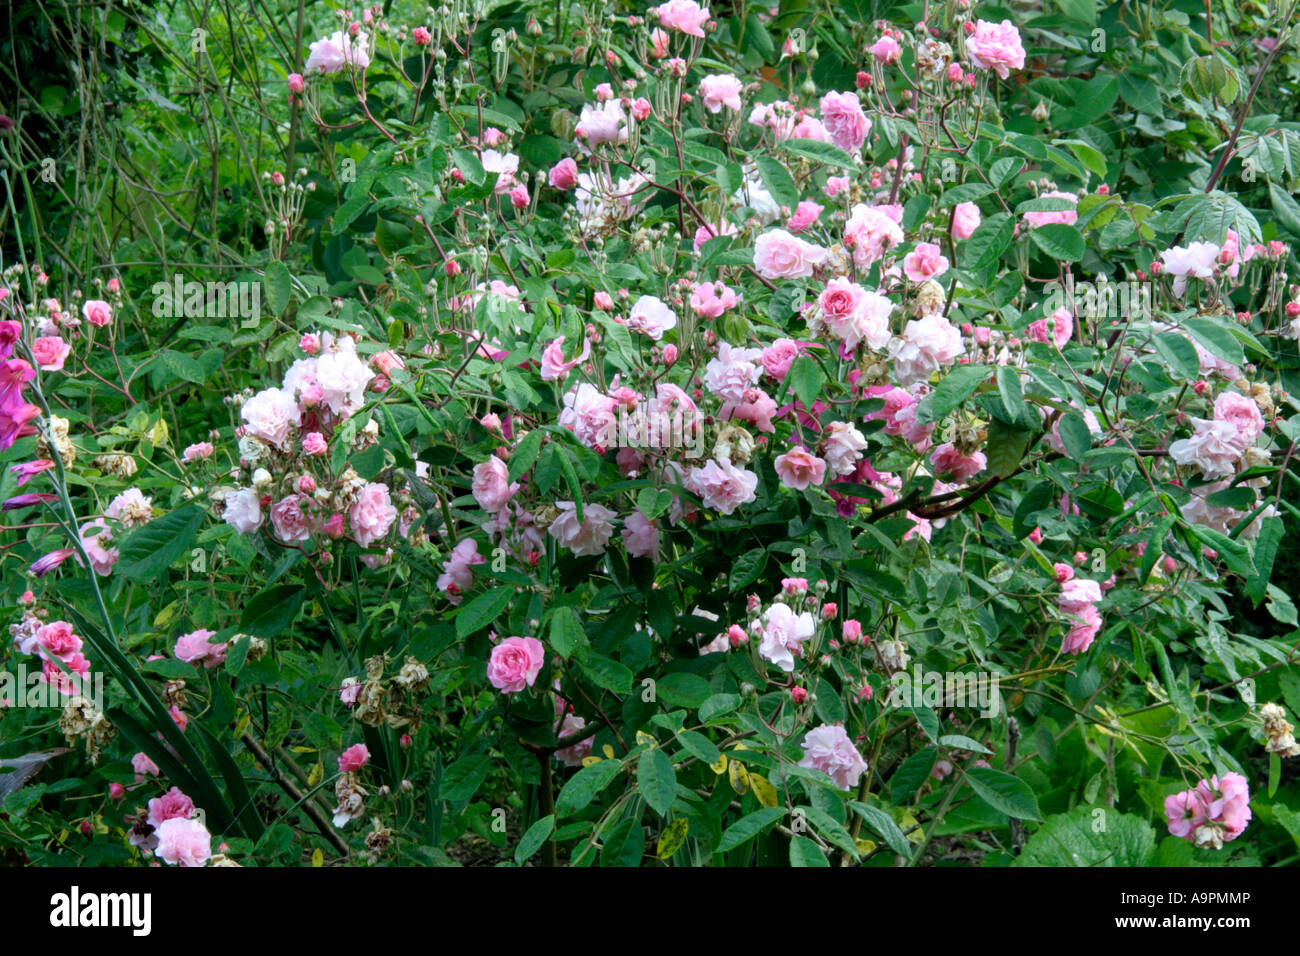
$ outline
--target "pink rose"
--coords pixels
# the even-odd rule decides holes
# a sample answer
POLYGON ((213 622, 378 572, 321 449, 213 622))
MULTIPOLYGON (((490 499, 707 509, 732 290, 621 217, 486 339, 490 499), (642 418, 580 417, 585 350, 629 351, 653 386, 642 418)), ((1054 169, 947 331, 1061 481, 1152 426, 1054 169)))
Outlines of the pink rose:
POLYGON ((869 52, 879 62, 886 65, 894 63, 900 59, 902 52, 901 46, 891 34, 883 34, 874 44, 869 47, 869 52))
POLYGON ((701 38, 705 36, 702 27, 708 22, 710 15, 708 10, 701 7, 692 0, 669 0, 656 8, 660 25, 671 30, 677 30, 687 35, 701 38))
POLYGON ((969 455, 962 454, 952 442, 939 445, 931 454, 931 461, 936 474, 951 473, 955 481, 963 482, 984 470, 987 466, 987 460, 984 452, 976 451, 969 455))
POLYGON ((741 94, 743 90, 743 84, 735 75, 725 74, 706 75, 701 81, 699 89, 704 106, 712 113, 718 114, 724 106, 733 111, 738 112, 742 109, 741 94))
POLYGON ((111 305, 103 300, 87 300, 82 307, 82 315, 92 326, 103 327, 111 323, 112 317, 111 305))
POLYGON ((805 768, 820 770, 828 774, 841 790, 852 790, 857 786, 862 774, 867 768, 867 763, 855 746, 842 725, 823 725, 807 732, 803 744, 804 754, 798 765, 805 768))
POLYGON ((166 821, 172 819, 188 819, 194 815, 195 807, 192 800, 174 785, 168 792, 161 797, 150 799, 147 806, 149 824, 156 828, 166 821))
POLYGON ((754 263, 759 274, 769 279, 794 279, 811 277, 814 268, 824 262, 827 254, 824 248, 802 240, 783 230, 775 229, 764 233, 756 240, 754 248, 754 263))
POLYGON ((383 483, 369 482, 363 486, 349 511, 349 517, 353 531, 353 535, 358 544, 365 547, 386 535, 397 516, 397 509, 392 505, 388 488, 383 483))
POLYGON ((812 201, 805 200, 799 203, 794 213, 787 222, 787 227, 794 232, 800 232, 816 223, 824 209, 822 205, 812 201))
POLYGON ((774 464, 776 472, 785 486, 797 490, 805 490, 810 484, 821 485, 825 477, 826 462, 802 448, 797 448, 776 458, 774 464))
POLYGON ((966 51, 975 66, 983 70, 992 70, 1002 79, 1008 79, 1010 69, 1020 70, 1024 68, 1025 53, 1018 30, 1009 20, 1004 19, 999 25, 983 20, 976 21, 973 33, 965 40, 966 51))
POLYGON ((674 328, 677 323, 677 317, 671 308, 656 296, 642 295, 632 306, 626 323, 628 330, 641 332, 655 341, 659 341, 665 332, 674 328))
POLYGON ((740 297, 721 281, 700 283, 691 293, 690 304, 697 315, 707 318, 717 318, 726 311, 736 307, 740 301, 740 297))
POLYGON ((949 269, 949 260, 943 256, 939 246, 931 243, 918 243, 912 251, 904 257, 903 268, 908 280, 919 283, 944 273, 949 269))
POLYGON ((545 662, 545 648, 541 642, 531 637, 507 637, 495 646, 490 655, 487 667, 487 675, 490 683, 503 693, 519 693, 527 686, 533 686, 545 662))
POLYGON ((65 360, 70 353, 71 347, 58 336, 42 336, 35 339, 32 344, 32 350, 33 356, 39 368, 45 371, 58 371, 63 369, 65 360))
POLYGON ((579 172, 576 162, 567 156, 550 169, 548 176, 548 182, 552 187, 567 191, 572 189, 577 185, 579 172))
POLYGON ((1263 431, 1265 423, 1257 405, 1254 400, 1234 391, 1225 391, 1216 398, 1213 408, 1213 416, 1215 420, 1229 423, 1236 429, 1238 441, 1244 448, 1254 444, 1263 431))
POLYGON ((177 659, 196 666, 200 664, 209 669, 219 666, 226 658, 228 643, 209 643, 216 632, 204 629, 200 629, 178 637, 174 649, 174 653, 177 659))
POLYGON ((613 532, 613 523, 616 513, 602 506, 588 502, 584 504, 582 522, 578 521, 575 504, 571 501, 555 502, 561 514, 549 525, 548 532, 559 544, 572 550, 575 555, 598 555, 603 553, 613 532))
POLYGON ((1220 420, 1193 419, 1194 432, 1191 437, 1171 443, 1169 447, 1170 456, 1175 463, 1182 465, 1193 465, 1201 470, 1203 477, 1208 479, 1225 478, 1235 474, 1236 464, 1245 451, 1239 428, 1232 422, 1220 420))
POLYGON ((475 499, 484 510, 491 514, 501 510, 520 488, 520 484, 508 482, 508 466, 498 457, 493 455, 486 461, 475 466, 473 470, 472 492, 475 499))
MULTIPOLYGON (((1035 227, 1055 223, 1070 225, 1077 223, 1078 217, 1077 211, 1072 208, 1054 211, 1025 212, 1024 217, 1026 222, 1030 225, 1035 227)), ((1042 192, 1039 198, 1051 198, 1063 200, 1077 204, 1078 199, 1076 195, 1056 190, 1042 192)))
POLYGON ((621 535, 626 549, 631 557, 656 558, 659 550, 660 533, 656 524, 640 511, 636 510, 625 519, 621 535))
POLYGON ((971 237, 981 222, 981 214, 978 206, 972 202, 963 202, 956 205, 954 212, 952 230, 952 237, 956 240, 965 240, 971 237))
POLYGON ((272 506, 270 516, 276 534, 283 542, 290 543, 309 540, 310 532, 306 511, 315 509, 315 500, 304 493, 290 494, 272 506))
POLYGON ((903 232, 894 218, 880 208, 859 204, 853 207, 849 220, 845 224, 845 242, 852 247, 853 258, 856 265, 863 269, 867 269, 903 240, 903 232))
POLYGON ((364 744, 358 743, 342 752, 338 759, 338 768, 341 773, 353 773, 360 770, 369 762, 370 756, 368 749, 364 744))
POLYGON ((687 489, 700 496, 705 506, 728 516, 741 505, 755 500, 758 477, 755 473, 739 468, 728 461, 719 462, 712 459, 702 467, 694 467, 689 470, 685 484, 687 489))
POLYGON ((156 828, 155 835, 159 843, 153 853, 168 864, 186 867, 203 867, 211 857, 211 834, 199 820, 187 818, 173 818, 165 821, 156 828))
POLYGON ((319 432, 312 431, 306 434, 302 440, 302 450, 305 455, 312 456, 323 455, 327 450, 327 444, 323 435, 319 432))
POLYGON ((762 363, 765 372, 774 379, 782 382, 788 373, 790 367, 801 352, 801 346, 796 342, 788 338, 779 338, 763 350, 762 363))
POLYGON ((871 127, 871 122, 862 109, 860 101, 856 92, 829 92, 822 97, 819 104, 822 121, 833 143, 851 154, 857 153, 861 150, 871 127))

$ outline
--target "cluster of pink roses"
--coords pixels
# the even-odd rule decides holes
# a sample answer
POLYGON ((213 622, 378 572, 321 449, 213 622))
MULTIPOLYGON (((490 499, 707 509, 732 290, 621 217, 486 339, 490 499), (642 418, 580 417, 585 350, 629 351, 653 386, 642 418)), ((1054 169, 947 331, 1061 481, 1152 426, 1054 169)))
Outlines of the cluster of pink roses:
POLYGON ((1234 840, 1242 833, 1252 817, 1248 784, 1243 776, 1233 771, 1220 777, 1216 775, 1200 781, 1195 788, 1171 795, 1164 800, 1164 807, 1169 833, 1203 848, 1221 849, 1224 843, 1234 840))
POLYGON ((1062 644, 1062 650, 1067 653, 1079 654, 1086 650, 1092 643, 1101 627, 1102 621, 1096 606, 1102 599, 1103 586, 1098 581, 1076 577, 1073 566, 1062 563, 1055 563, 1054 568, 1056 578, 1062 587, 1057 599, 1059 611, 1073 620, 1062 644))
POLYGON ((212 858, 211 835, 202 821, 191 798, 174 786, 162 796, 150 799, 146 809, 134 817, 127 817, 127 822, 133 824, 128 837, 130 844, 136 846, 169 864, 185 867, 203 867, 212 858))
POLYGON ((72 696, 78 692, 79 681, 89 677, 91 665, 83 653, 84 642, 73 630, 72 625, 65 621, 42 622, 38 614, 29 608, 18 623, 10 624, 10 633, 18 653, 26 655, 35 655, 41 662, 42 671, 39 680, 56 688, 63 696, 72 696))
POLYGON ((1237 392, 1226 389, 1214 400, 1211 419, 1192 419, 1193 433, 1190 437, 1173 442, 1169 447, 1170 456, 1177 464, 1196 466, 1206 480, 1226 478, 1235 474, 1248 449, 1252 448, 1265 429, 1265 423, 1255 400, 1237 392))

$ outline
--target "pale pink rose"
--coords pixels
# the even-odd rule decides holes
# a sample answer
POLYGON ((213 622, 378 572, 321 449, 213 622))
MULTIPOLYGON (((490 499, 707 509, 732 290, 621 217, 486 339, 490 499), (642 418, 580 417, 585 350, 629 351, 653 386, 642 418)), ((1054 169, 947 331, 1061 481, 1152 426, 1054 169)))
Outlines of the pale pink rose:
POLYGON ((55 621, 40 626, 36 631, 34 643, 25 653, 31 653, 35 650, 39 650, 46 656, 67 662, 83 650, 83 640, 75 634, 70 623, 63 621, 55 621))
POLYGON ((845 223, 845 244, 851 246, 855 264, 865 270, 883 257, 885 253, 904 240, 903 233, 899 225, 891 216, 879 209, 863 204, 853 206, 849 220, 845 223))
POLYGON ((213 454, 214 448, 210 442, 200 442, 188 446, 183 450, 182 457, 185 462, 191 462, 209 457, 213 454))
POLYGON ((910 385, 928 380, 932 373, 944 366, 952 364, 965 350, 960 331, 941 315, 930 315, 908 322, 902 335, 889 342, 889 356, 893 363, 895 377, 902 385, 910 385))
POLYGON ((365 547, 385 536, 397 517, 397 511, 391 502, 388 486, 381 483, 368 482, 360 490, 348 514, 353 531, 353 536, 359 545, 365 547))
POLYGON ((710 19, 709 11, 691 0, 669 0, 656 8, 660 25, 666 29, 679 31, 687 35, 701 38, 705 36, 702 28, 710 19))
POLYGON ((616 439, 616 400, 601 392, 589 383, 583 382, 569 390, 564 397, 564 406, 558 418, 558 423, 573 432, 584 445, 591 448, 607 446, 616 439))
POLYGON ((826 471, 826 462, 802 448, 797 448, 777 457, 774 462, 776 472, 785 486, 795 490, 803 490, 812 485, 819 485, 823 483, 826 471))
MULTIPOLYGON (((1072 225, 1077 223, 1078 215, 1076 209, 1065 209, 1054 211, 1031 211, 1024 214, 1025 221, 1031 226, 1040 226, 1050 224, 1061 224, 1072 225)), ((1042 192, 1039 198, 1051 198, 1064 200, 1077 204, 1078 199, 1077 195, 1056 190, 1042 192)))
POLYGON ((819 104, 822 121, 834 144, 852 155, 861 151, 872 124, 864 112, 856 92, 829 92, 822 97, 819 104))
POLYGON ((811 277, 815 267, 825 261, 827 251, 821 247, 798 238, 780 228, 763 233, 754 243, 754 263, 759 274, 769 279, 794 279, 811 277))
POLYGON ((676 327, 677 317, 668 305, 655 296, 643 295, 633 304, 626 323, 629 330, 641 332, 655 341, 659 341, 665 332, 676 327))
POLYGON ((823 431, 822 446, 822 454, 827 464, 827 470, 832 478, 844 477, 854 472, 867 446, 866 438, 851 422, 837 421, 829 424, 823 431))
POLYGON ((794 656, 801 653, 803 644, 813 636, 816 626, 812 614, 806 610, 798 614, 787 604, 777 603, 764 610, 760 621, 755 622, 754 626, 761 639, 759 646, 760 657, 774 664, 787 673, 794 672, 794 656))
POLYGON ((606 144, 619 144, 627 142, 628 136, 627 115, 618 99, 612 99, 602 104, 584 106, 579 118, 575 131, 580 150, 587 154, 594 147, 606 144))
POLYGON ((711 239, 726 235, 735 235, 738 230, 734 224, 725 221, 720 223, 708 225, 701 225, 696 229, 693 239, 694 250, 698 253, 703 245, 711 239))
POLYGON ((949 267, 949 260, 943 255, 939 246, 932 243, 918 243, 913 250, 904 257, 903 268, 908 280, 919 283, 945 273, 949 267))
POLYGON ((803 744, 804 754, 798 765, 805 768, 820 770, 828 774, 840 790, 852 790, 856 788, 863 772, 867 769, 867 763, 855 746, 842 725, 823 725, 807 732, 803 744))
POLYGON ((481 151, 480 162, 486 174, 496 177, 494 181, 494 195, 504 195, 510 192, 517 183, 516 175, 520 161, 517 155, 488 148, 481 151))
POLYGON ((834 336, 842 341, 846 349, 852 350, 864 339, 870 347, 879 349, 888 344, 890 337, 889 318, 893 305, 888 298, 876 292, 871 292, 844 277, 836 277, 829 281, 818 300, 821 325, 834 336))
POLYGON ((977 68, 984 70, 992 70, 1002 79, 1007 79, 1010 71, 1023 69, 1026 56, 1018 30, 1009 20, 1005 19, 998 24, 978 19, 972 34, 966 38, 965 45, 966 51, 977 68))
POLYGON ((632 557, 653 558, 658 557, 660 534, 658 526, 638 509, 625 519, 621 535, 626 549, 632 557))
POLYGON ((339 701, 349 708, 353 707, 356 703, 364 686, 354 677, 344 678, 339 690, 339 701))
POLYGON ((163 821, 154 834, 159 843, 153 853, 167 864, 187 867, 203 867, 211 857, 211 835, 204 825, 196 819, 178 817, 163 821))
POLYGON ((546 660, 545 647, 536 638, 511 636, 504 639, 492 649, 487 666, 487 675, 490 683, 503 693, 517 693, 534 684, 546 660))
POLYGON ((1090 604, 1075 612, 1065 612, 1080 619, 1072 623, 1062 642, 1062 652, 1067 653, 1078 654, 1087 650, 1093 642, 1102 625, 1102 620, 1095 606, 1090 604))
POLYGON ((555 503, 561 514, 549 525, 548 532, 559 544, 572 550, 575 555, 598 555, 604 552, 613 533, 613 521, 616 517, 616 513, 602 506, 588 502, 584 502, 582 522, 578 521, 575 504, 571 501, 560 501, 555 503))
POLYGON ((685 484, 690 491, 700 496, 705 506, 726 515, 730 514, 743 504, 754 501, 758 478, 757 474, 738 467, 727 461, 719 462, 711 458, 703 467, 692 467, 688 473, 685 484))
POLYGON ((87 300, 82 307, 82 315, 92 326, 103 327, 111 323, 112 317, 111 305, 103 300, 87 300))
POLYGON ((302 439, 302 450, 305 455, 312 456, 324 455, 328 449, 327 443, 323 435, 319 432, 309 432, 302 439))
POLYGON ((1053 342, 1059 348, 1063 348, 1071 339, 1074 326, 1072 312, 1067 308, 1063 306, 1055 311, 1051 316, 1031 322, 1026 331, 1030 338, 1036 341, 1044 343, 1053 342))
MULTIPOLYGON (((103 519, 97 518, 80 527, 81 545, 86 552, 93 570, 100 576, 108 576, 119 557, 119 551, 111 546, 113 539, 112 531, 103 519)), ((81 563, 79 554, 76 559, 81 563)))
POLYGON ((779 338, 763 350, 762 359, 763 369, 769 376, 778 381, 783 381, 788 373, 790 367, 801 352, 800 344, 789 338, 779 338))
POLYGON ((652 57, 656 59, 661 59, 667 56, 670 50, 670 39, 667 32, 659 28, 655 28, 650 35, 650 52, 652 57))
POLYGON ((260 497, 254 488, 246 488, 227 495, 224 502, 225 508, 222 518, 240 533, 251 533, 261 526, 262 516, 260 497))
POLYGON ((165 821, 173 819, 188 819, 194 815, 195 807, 193 801, 178 788, 173 786, 163 796, 151 799, 147 802, 148 820, 149 824, 156 828, 162 825, 165 821))
POLYGON ((180 636, 177 640, 173 652, 178 660, 198 666, 200 664, 209 669, 219 666, 225 659, 228 647, 227 643, 209 643, 216 632, 204 629, 200 629, 180 636))
POLYGON ((1265 428, 1265 423, 1257 405, 1252 399, 1234 391, 1225 391, 1216 398, 1213 408, 1213 416, 1215 420, 1227 422, 1236 429, 1239 443, 1243 448, 1253 445, 1265 428))
POLYGON ((833 198, 841 192, 849 189, 850 185, 850 179, 846 176, 829 176, 827 180, 824 191, 828 198, 833 198))
MULTIPOLYGON (((567 767, 577 767, 582 766, 583 760, 592 753, 594 737, 588 737, 570 746, 556 751, 554 756, 567 767)), ((572 714, 566 714, 557 732, 557 737, 562 739, 586 728, 584 719, 572 714)))
POLYGON ((529 192, 526 185, 519 183, 512 188, 509 192, 509 197, 513 208, 520 210, 527 208, 531 200, 529 192))
POLYGON ((816 223, 824 209, 822 205, 812 201, 806 200, 799 203, 794 213, 787 222, 787 227, 793 232, 800 232, 816 223))
POLYGON ((896 62, 901 58, 902 50, 896 39, 891 34, 884 34, 873 44, 869 47, 869 51, 874 58, 882 64, 888 65, 896 62))
POLYGON ((1164 800, 1164 812, 1166 816, 1168 831, 1173 836, 1191 840, 1193 834, 1205 821, 1206 808, 1193 788, 1179 793, 1171 795, 1164 800))
POLYGON ((472 492, 475 499, 484 510, 490 513, 499 512, 519 490, 520 484, 508 482, 508 470, 504 461, 494 455, 486 461, 476 465, 473 470, 472 492))
POLYGON ((330 408, 335 415, 346 417, 352 415, 364 404, 366 387, 374 377, 374 373, 356 353, 355 343, 349 335, 336 340, 316 361, 315 376, 321 391, 319 400, 330 408))
POLYGON ((1100 602, 1102 598, 1100 583, 1090 579, 1082 578, 1075 576, 1062 583, 1061 592, 1058 598, 1058 605, 1064 614, 1080 614, 1087 607, 1100 602))
POLYGON ((59 371, 63 369, 65 360, 70 353, 72 347, 59 336, 42 336, 34 339, 31 347, 34 359, 41 370, 48 371, 59 371))
POLYGON ((577 185, 579 172, 576 162, 571 158, 565 157, 549 170, 548 181, 552 187, 566 191, 573 189, 577 185))
POLYGON ((690 305, 697 315, 707 318, 719 318, 725 311, 737 307, 741 297, 720 281, 702 283, 696 286, 691 294, 690 305))
POLYGON ((131 762, 136 775, 136 782, 140 782, 146 777, 156 777, 160 775, 160 769, 145 753, 141 752, 134 755, 131 762))
POLYGON ((391 376, 394 369, 405 369, 405 363, 399 355, 390 350, 386 350, 375 354, 371 359, 372 364, 385 376, 391 376))
POLYGON ((732 111, 739 112, 742 108, 741 94, 744 88, 743 84, 735 75, 725 74, 707 75, 701 80, 699 90, 703 104, 711 113, 718 114, 724 106, 732 111))
POLYGON ((963 202, 956 205, 954 212, 952 230, 952 237, 956 240, 965 240, 971 237, 981 222, 981 214, 978 206, 972 202, 963 202))
POLYGON ((969 456, 962 453, 950 442, 938 446, 931 454, 931 462, 937 475, 951 472, 956 481, 963 482, 984 470, 987 466, 987 460, 984 452, 976 451, 969 456))
POLYGON ((565 359, 562 347, 566 336, 561 336, 547 344, 543 351, 540 369, 542 381, 562 381, 571 369, 587 360, 590 354, 590 340, 584 338, 582 352, 569 361, 565 359))
POLYGON ((368 764, 370 757, 368 749, 364 744, 358 743, 342 752, 337 760, 338 768, 341 773, 355 773, 368 764))
POLYGON ((310 540, 310 531, 307 513, 308 509, 315 510, 315 500, 306 494, 296 493, 287 496, 272 506, 270 513, 272 525, 278 538, 287 543, 310 540))
POLYGON ((762 373, 761 365, 755 364, 761 360, 762 350, 734 347, 724 341, 718 345, 718 355, 708 362, 705 369, 704 384, 709 391, 729 402, 744 402, 746 391, 758 383, 762 373))
POLYGON ((443 572, 437 580, 436 585, 439 590, 447 594, 450 602, 454 605, 460 604, 464 592, 471 586, 473 566, 486 563, 486 557, 477 553, 477 542, 472 538, 462 538, 443 563, 443 572))
POLYGON ((246 433, 282 450, 287 450, 290 429, 301 424, 301 411, 291 394, 278 388, 268 388, 256 394, 245 402, 241 409, 241 417, 246 424, 246 433))
POLYGON ((340 72, 345 66, 350 64, 364 70, 369 64, 368 39, 366 32, 358 32, 354 38, 344 31, 337 31, 329 37, 310 43, 310 51, 304 71, 308 76, 315 73, 330 74, 340 72))
POLYGON ((1169 444, 1169 453, 1174 462, 1181 465, 1194 465, 1201 470, 1203 477, 1210 479, 1229 477, 1235 473, 1237 462, 1245 451, 1238 428, 1233 422, 1218 420, 1193 419, 1193 436, 1169 444))

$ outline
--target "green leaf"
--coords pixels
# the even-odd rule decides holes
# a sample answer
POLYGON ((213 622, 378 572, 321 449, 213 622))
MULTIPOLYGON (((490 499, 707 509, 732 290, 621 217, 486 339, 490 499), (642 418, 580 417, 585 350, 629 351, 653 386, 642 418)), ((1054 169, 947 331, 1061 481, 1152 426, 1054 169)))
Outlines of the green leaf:
POLYGON ((1068 412, 1059 419, 1058 426, 1058 433, 1069 457, 1079 462, 1092 447, 1092 438, 1090 430, 1083 417, 1075 412, 1068 412))
POLYGON ((741 818, 725 830, 717 847, 717 852, 725 852, 742 845, 785 816, 786 811, 783 806, 759 809, 741 818))
POLYGON ((1211 354, 1230 364, 1239 366, 1245 362, 1245 356, 1241 345, 1231 330, 1210 319, 1192 317, 1183 320, 1182 325, 1211 354))
POLYGON ((252 636, 266 638, 277 636, 292 623, 306 596, 306 590, 299 584, 281 584, 267 588, 257 594, 245 605, 240 624, 241 631, 252 636))
POLYGON ((996 379, 1000 396, 1009 417, 1013 419, 1018 419, 1024 414, 1025 410, 1021 383, 1018 372, 1014 369, 1006 366, 999 366, 996 372, 996 379))
POLYGON ((958 365, 949 370, 929 398, 928 412, 918 415, 918 421, 936 422, 963 404, 970 396, 990 376, 990 370, 987 366, 977 365, 958 365))
POLYGON ((791 175, 784 165, 772 157, 760 155, 754 159, 764 185, 778 203, 793 210, 799 203, 799 192, 791 175))
POLYGON ((267 264, 263 277, 262 284, 272 316, 281 316, 288 304, 291 292, 291 278, 287 267, 281 262, 276 259, 267 264))
POLYGON ((1042 820, 1041 815, 1035 795, 1029 785, 1013 775, 990 768, 975 767, 965 771, 965 776, 978 796, 995 809, 1012 817, 1024 820, 1042 820))
POLYGON ((1049 256, 1055 260, 1074 262, 1081 260, 1085 250, 1085 244, 1081 232, 1074 226, 1057 222, 1033 228, 1030 232, 1031 240, 1049 256))
POLYGON ((439 793, 440 798, 453 805, 467 803, 484 783, 491 768, 491 762, 488 757, 481 755, 473 755, 460 758, 448 766, 443 773, 439 793))
POLYGON ((464 638, 490 624, 502 613, 509 604, 515 593, 514 586, 500 586, 492 589, 476 597, 461 608, 456 617, 456 632, 459 637, 464 638))
POLYGON ((998 213, 983 219, 970 238, 961 248, 961 261, 964 268, 977 271, 991 267, 1011 244, 1015 228, 1015 220, 1007 213, 998 213))
POLYGON ((625 696, 630 693, 634 676, 631 670, 624 665, 607 657, 592 654, 587 661, 581 662, 581 670, 597 685, 617 695, 625 696))
POLYGON ((575 656, 584 657, 590 644, 574 607, 562 607, 555 610, 550 620, 548 635, 551 648, 562 657, 566 659, 575 656))
POLYGON ((656 748, 645 751, 638 760, 637 777, 638 791, 649 806, 662 817, 666 817, 674 802, 676 794, 676 775, 672 760, 660 749, 656 748))
POLYGON ((508 481, 513 482, 530 469, 536 461, 541 448, 544 432, 539 429, 534 429, 526 434, 515 447, 508 462, 508 481))
POLYGON ((994 420, 989 423, 987 431, 986 452, 989 472, 1005 479, 1015 472, 1023 458, 1031 436, 1030 432, 1010 426, 998 420, 994 420))
POLYGON ((888 846, 897 854, 911 860, 911 846, 903 832, 891 816, 882 809, 856 801, 849 801, 848 806, 862 818, 864 822, 883 838, 888 846))
POLYGON ((740 590, 752 584, 762 573, 766 566, 769 554, 765 548, 755 548, 738 557, 733 563, 728 580, 728 587, 730 591, 740 590))
POLYGON ((541 818, 532 824, 522 836, 517 844, 514 856, 515 862, 521 865, 533 856, 547 841, 554 829, 555 817, 553 813, 541 818))
POLYGON ((797 398, 806 409, 811 409, 819 395, 823 384, 823 373, 817 362, 809 356, 799 356, 790 367, 788 374, 789 384, 797 398))
POLYGON ((600 854, 600 866, 605 867, 638 867, 645 853, 645 841, 644 832, 638 819, 630 817, 618 822, 604 834, 600 854))
POLYGON ((563 785, 556 799, 555 806, 555 817, 559 819, 582 810, 612 781, 622 768, 621 762, 614 760, 601 760, 581 769, 563 785))
POLYGON ((832 144, 814 140, 799 138, 793 138, 782 141, 778 144, 780 148, 818 163, 822 163, 850 170, 854 168, 853 158, 844 150, 832 144))
POLYGON ((1155 850, 1155 833, 1151 826, 1140 817, 1105 808, 1080 806, 1067 813, 1050 816, 1030 838, 1012 865, 1018 867, 1140 867, 1148 865, 1155 850))
POLYGON ((817 844, 808 837, 795 835, 791 840, 789 854, 791 867, 815 867, 830 868, 830 863, 817 844))
POLYGON ((154 519, 128 536, 121 545, 116 573, 136 582, 145 583, 159 576, 176 560, 187 553, 205 516, 205 510, 197 505, 189 505, 162 517, 154 519))

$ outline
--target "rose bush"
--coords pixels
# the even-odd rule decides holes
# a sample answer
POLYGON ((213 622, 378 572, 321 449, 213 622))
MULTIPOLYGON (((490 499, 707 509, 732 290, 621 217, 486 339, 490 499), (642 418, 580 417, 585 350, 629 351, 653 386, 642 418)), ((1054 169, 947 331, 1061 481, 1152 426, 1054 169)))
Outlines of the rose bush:
POLYGON ((487 862, 634 865, 854 864, 1203 865, 1294 862, 1300 838, 1293 720, 1300 702, 1293 558, 1283 544, 1296 529, 1300 290, 1295 283, 1300 123, 1264 77, 1297 74, 1292 10, 1214 13, 1195 3, 1118 6, 947 3, 872 13, 872 4, 749 6, 673 0, 658 6, 490 4, 305 9, 297 27, 182 18, 168 31, 118 12, 106 28, 141 58, 110 77, 126 120, 69 178, 41 179, 40 150, 70 135, 64 98, 38 92, 0 136, 6 171, 0 394, 7 672, 31 668, 31 685, 0 685, 0 761, 34 755, 0 782, 0 848, 19 861, 174 865, 487 862), (192 82, 211 84, 201 103, 178 102, 192 82))

